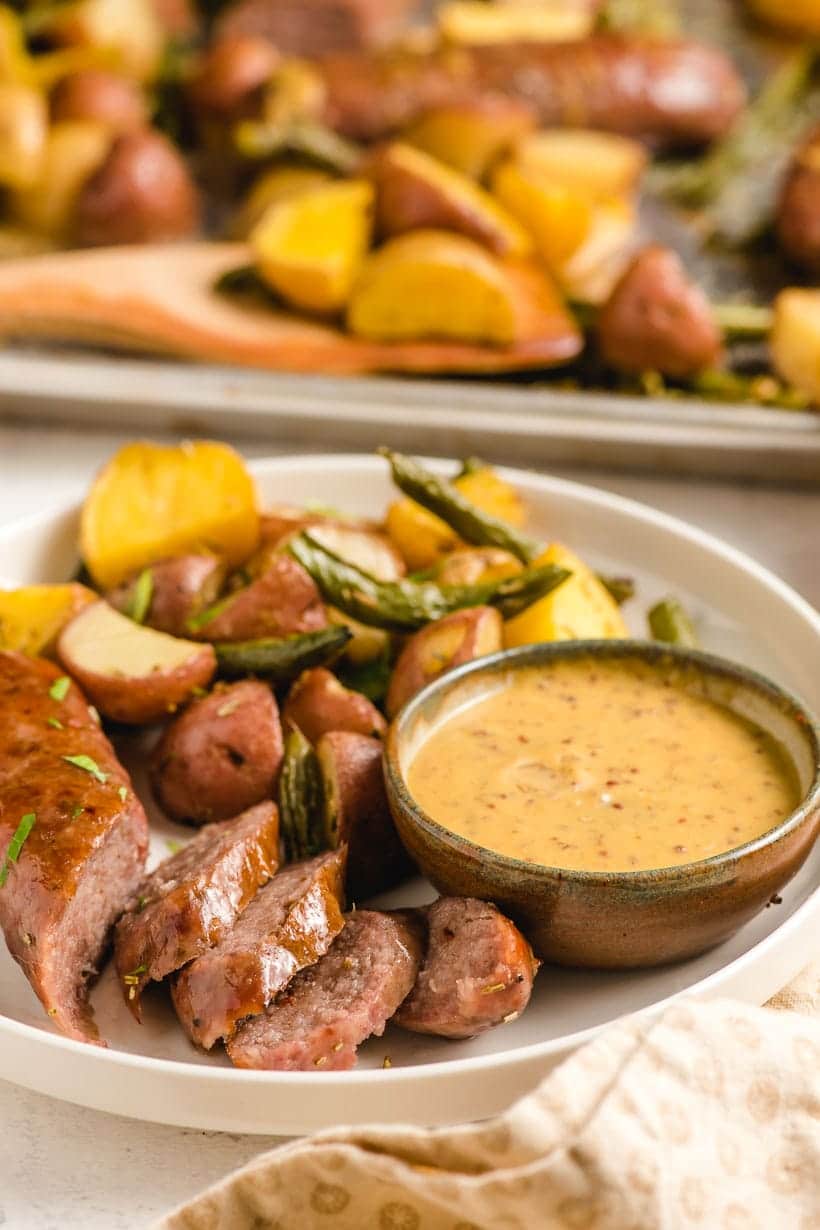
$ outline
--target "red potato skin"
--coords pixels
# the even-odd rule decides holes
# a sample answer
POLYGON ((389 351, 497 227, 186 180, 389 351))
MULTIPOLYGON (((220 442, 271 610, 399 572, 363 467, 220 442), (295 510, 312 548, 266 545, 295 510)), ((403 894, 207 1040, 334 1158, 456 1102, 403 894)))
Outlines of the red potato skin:
POLYGON ((639 252, 616 285, 598 320, 598 342, 603 361, 616 370, 632 373, 654 370, 675 378, 686 378, 718 364, 722 355, 722 337, 708 301, 702 291, 690 281, 677 253, 653 244, 639 252))
MULTIPOLYGON (((144 623, 154 629, 185 638, 189 637, 188 621, 216 600, 225 579, 224 564, 214 555, 192 554, 162 560, 151 566, 153 589, 150 606, 144 623)), ((138 577, 136 576, 106 595, 107 601, 118 610, 127 613, 138 577)))
POLYGON ((310 742, 315 743, 324 734, 331 731, 346 731, 381 738, 386 730, 387 723, 379 711, 366 696, 344 687, 331 671, 324 668, 306 670, 293 684, 283 708, 282 717, 284 728, 297 727, 310 742))
MULTIPOLYGON (((105 675, 94 672, 77 663, 68 646, 67 640, 74 620, 63 629, 57 644, 57 656, 67 671, 84 689, 100 713, 115 721, 135 725, 144 725, 158 720, 177 710, 197 689, 207 687, 216 672, 216 657, 212 645, 204 645, 187 660, 183 666, 145 676, 105 675)), ((91 608, 86 606, 75 619, 80 617, 91 608)))
POLYGON ((517 1018, 528 1004, 539 964, 529 944, 516 926, 493 905, 475 898, 441 898, 422 912, 428 928, 427 952, 415 986, 394 1017, 395 1023, 410 1031, 455 1039, 476 1036, 503 1022, 517 1018))
POLYGON ((200 219, 199 197, 189 172, 178 150, 162 133, 148 129, 121 135, 114 143, 105 161, 86 183, 78 198, 75 217, 75 239, 80 246, 102 246, 170 241, 189 235, 198 228, 200 219))
POLYGON ((258 104, 260 91, 270 79, 281 60, 280 54, 270 41, 258 36, 238 33, 221 37, 208 49, 191 81, 188 93, 194 108, 207 115, 224 120, 231 120, 253 111, 258 104))
POLYGON ((200 824, 227 819, 273 796, 283 756, 283 736, 276 700, 267 685, 254 680, 243 680, 230 685, 218 685, 209 696, 195 701, 169 725, 152 755, 149 770, 152 788, 158 804, 169 817, 185 823, 200 824))
POLYGON ((72 683, 62 701, 51 698, 50 691, 64 672, 48 661, 0 651, 0 850, 5 851, 24 814, 34 813, 36 820, 0 892, 0 921, 9 950, 26 975, 54 1025, 70 1038, 88 1042, 100 1042, 87 1001, 88 986, 106 952, 114 923, 130 899, 142 875, 148 844, 147 819, 129 778, 91 712, 79 687, 72 683), (105 782, 63 759, 82 754, 93 759, 105 782))
POLYGON ((526 43, 439 50, 435 52, 405 50, 374 55, 353 54, 330 56, 319 63, 326 90, 325 120, 332 126, 351 138, 374 141, 401 130, 420 113, 436 106, 468 102, 475 98, 500 93, 532 107, 542 126, 566 125, 597 128, 668 145, 692 145, 713 140, 728 131, 747 100, 744 86, 732 63, 722 52, 693 41, 600 35, 572 43, 526 43))
POLYGON ((347 878, 348 898, 355 903, 391 888, 413 873, 414 865, 398 837, 387 802, 380 740, 352 732, 334 731, 321 736, 316 747, 329 805, 334 811, 337 844, 347 843, 348 849, 347 878))
POLYGON ((145 98, 138 84, 131 79, 99 69, 85 69, 69 75, 58 83, 51 95, 51 114, 53 122, 70 121, 97 121, 105 124, 118 133, 132 132, 146 127, 149 117, 145 98))
POLYGON ((438 228, 457 232, 475 240, 501 256, 509 254, 509 242, 492 217, 488 218, 464 199, 456 200, 430 179, 426 178, 404 160, 401 145, 388 144, 375 152, 366 162, 362 172, 376 187, 376 225, 382 235, 391 236, 422 228, 438 228))
POLYGON ((276 805, 267 801, 230 820, 202 828, 192 841, 146 876, 118 924, 115 939, 115 960, 123 996, 135 1019, 141 1020, 141 994, 148 981, 159 981, 223 940, 255 894, 277 871, 279 848, 279 823, 276 805))
POLYGON ((409 638, 398 657, 391 676, 386 705, 388 715, 392 718, 406 702, 424 687, 458 665, 500 650, 503 646, 503 621, 498 611, 490 607, 477 607, 454 612, 426 626, 409 638))
POLYGON ((796 154, 786 176, 779 201, 776 220, 777 237, 781 248, 790 261, 813 276, 820 277, 820 126, 817 126, 796 154))
POLYGON ((232 641, 284 636, 321 629, 327 627, 327 616, 317 588, 308 573, 291 556, 272 555, 263 574, 249 585, 237 592, 217 615, 191 634, 196 638, 211 641, 232 641))

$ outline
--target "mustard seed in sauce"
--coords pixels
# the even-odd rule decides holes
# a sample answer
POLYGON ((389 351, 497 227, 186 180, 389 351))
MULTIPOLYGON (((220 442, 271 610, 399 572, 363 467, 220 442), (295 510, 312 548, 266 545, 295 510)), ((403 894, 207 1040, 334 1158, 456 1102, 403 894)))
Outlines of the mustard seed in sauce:
POLYGON ((680 679, 640 663, 591 664, 578 659, 513 672, 497 690, 440 724, 417 752, 407 773, 410 790, 427 814, 448 828, 491 850, 528 861, 570 869, 631 870, 671 866, 710 857, 758 837, 784 819, 800 801, 798 787, 786 755, 769 735, 722 706, 684 687, 680 679))

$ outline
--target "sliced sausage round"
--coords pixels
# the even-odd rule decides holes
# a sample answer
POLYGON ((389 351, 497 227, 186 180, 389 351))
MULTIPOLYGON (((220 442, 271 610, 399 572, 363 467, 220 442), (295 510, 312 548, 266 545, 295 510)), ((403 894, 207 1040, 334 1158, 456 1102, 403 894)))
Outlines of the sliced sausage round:
POLYGON ((516 926, 492 904, 472 898, 446 897, 438 900, 424 911, 428 928, 427 953, 415 987, 397 1013, 395 1023, 411 1031, 457 1039, 478 1035, 496 1025, 516 1018, 528 1004, 538 963, 528 943, 516 926))
POLYGON ((415 983, 423 951, 423 935, 417 921, 409 914, 358 910, 348 915, 343 930, 321 961, 298 974, 265 1012, 242 1025, 226 1047, 234 1065, 245 1068, 313 1071, 344 1070, 355 1066, 357 1047, 370 1036, 383 1034, 386 1024, 415 983))

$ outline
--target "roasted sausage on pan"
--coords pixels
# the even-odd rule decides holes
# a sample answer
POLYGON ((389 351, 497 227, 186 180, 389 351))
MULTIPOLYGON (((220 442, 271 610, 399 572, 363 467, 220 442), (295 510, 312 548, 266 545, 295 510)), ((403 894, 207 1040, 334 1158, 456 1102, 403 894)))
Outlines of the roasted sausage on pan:
POLYGON ((434 53, 405 50, 374 55, 353 53, 325 58, 319 65, 327 93, 325 115, 328 123, 354 139, 375 140, 398 130, 426 109, 490 94, 501 93, 531 106, 541 124, 601 128, 667 145, 688 145, 706 142, 726 133, 745 103, 745 88, 731 62, 721 51, 687 40, 658 40, 601 35, 573 43, 523 43, 440 50, 434 53))

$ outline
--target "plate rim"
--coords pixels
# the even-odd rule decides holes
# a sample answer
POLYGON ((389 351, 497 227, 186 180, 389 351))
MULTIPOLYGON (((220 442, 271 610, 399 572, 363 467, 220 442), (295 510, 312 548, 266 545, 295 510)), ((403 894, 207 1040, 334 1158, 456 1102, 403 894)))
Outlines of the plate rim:
MULTIPOLYGON (((322 1073, 322 1086, 337 1090, 363 1084, 407 1082, 502 1070, 532 1063, 557 1061, 628 1016, 655 1016, 680 997, 708 998, 718 985, 742 975, 747 965, 758 966, 765 961, 770 948, 786 947, 793 932, 805 930, 815 918, 820 922, 820 878, 808 897, 775 929, 744 952, 700 980, 642 1008, 568 1034, 498 1052, 392 1068, 388 1076, 381 1068, 322 1073)), ((598 487, 520 467, 496 467, 502 475, 520 483, 521 476, 541 487, 543 494, 578 498, 601 509, 615 510, 683 538, 739 567, 801 615, 820 637, 820 614, 801 594, 752 557, 708 531, 638 501, 598 487)), ((99 1062, 138 1071, 148 1069, 152 1074, 197 1083, 204 1078, 219 1085, 258 1086, 317 1090, 315 1073, 250 1071, 154 1057, 114 1048, 92 1048, 99 1062)), ((340 453, 307 453, 254 459, 247 464, 254 477, 301 469, 306 464, 321 470, 366 468, 383 475, 383 461, 371 453, 340 453)), ((0 1013, 0 1035, 66 1055, 91 1059, 88 1045, 0 1013)), ((78 515, 81 503, 73 498, 0 527, 0 544, 78 515)), ((425 459, 425 463, 445 474, 452 463, 441 459, 425 459)), ((5 1077, 27 1088, 25 1072, 5 1077)), ((805 962, 805 952, 796 963, 795 973, 805 962)))

